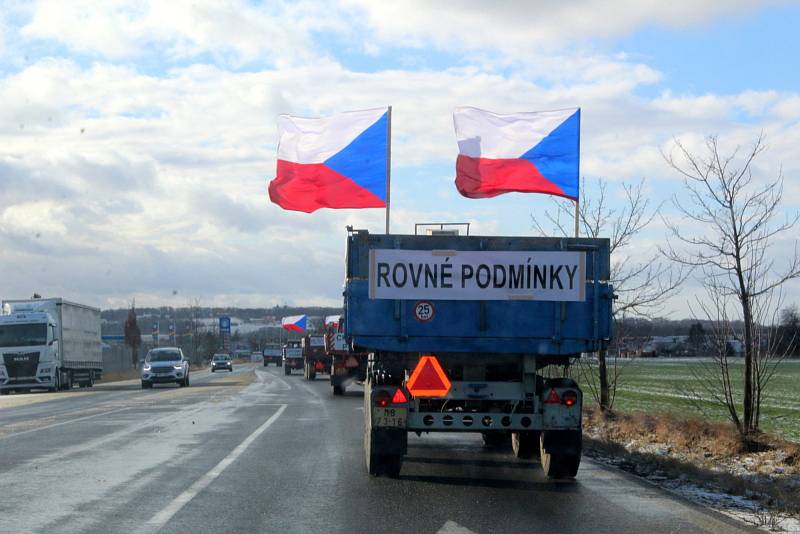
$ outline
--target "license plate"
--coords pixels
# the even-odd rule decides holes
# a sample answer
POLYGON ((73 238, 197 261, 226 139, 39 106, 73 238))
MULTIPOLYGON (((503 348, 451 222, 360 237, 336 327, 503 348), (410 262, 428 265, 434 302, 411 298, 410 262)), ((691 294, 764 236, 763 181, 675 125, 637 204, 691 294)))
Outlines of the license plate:
POLYGON ((403 408, 374 408, 372 413, 373 417, 373 426, 380 427, 406 428, 407 424, 407 409, 403 408))

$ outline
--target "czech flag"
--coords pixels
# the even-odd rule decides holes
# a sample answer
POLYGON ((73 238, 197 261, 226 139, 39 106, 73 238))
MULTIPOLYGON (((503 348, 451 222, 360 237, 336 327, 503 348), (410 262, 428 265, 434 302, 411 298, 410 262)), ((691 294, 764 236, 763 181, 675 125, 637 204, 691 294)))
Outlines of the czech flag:
POLYGON ((577 200, 579 195, 580 108, 551 111, 518 113, 501 115, 469 107, 461 107, 454 110, 454 125, 459 148, 459 153, 456 164, 456 187, 463 196, 470 198, 487 198, 510 192, 544 193, 577 200))
POLYGON ((321 208, 386 208, 389 134, 389 108, 375 109, 343 113, 329 117, 312 119, 281 115, 278 122, 279 132, 277 175, 269 184, 269 193, 271 201, 285 209, 309 213, 321 208))
POLYGON ((301 333, 306 331, 307 323, 307 315, 299 315, 297 316, 291 316, 282 318, 282 328, 289 331, 299 332, 301 333))

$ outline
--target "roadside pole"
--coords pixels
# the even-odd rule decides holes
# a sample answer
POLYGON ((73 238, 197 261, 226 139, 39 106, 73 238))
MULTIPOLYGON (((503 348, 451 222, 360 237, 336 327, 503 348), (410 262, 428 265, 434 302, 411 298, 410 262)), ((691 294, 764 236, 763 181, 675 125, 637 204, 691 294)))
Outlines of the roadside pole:
POLYGON ((579 208, 579 198, 576 198, 574 202, 575 202, 574 225, 574 237, 579 237, 579 219, 580 215, 579 208))
POLYGON ((390 209, 391 165, 391 128, 392 106, 388 106, 387 121, 387 156, 386 179, 386 193, 385 224, 385 232, 388 236, 390 232, 390 209))

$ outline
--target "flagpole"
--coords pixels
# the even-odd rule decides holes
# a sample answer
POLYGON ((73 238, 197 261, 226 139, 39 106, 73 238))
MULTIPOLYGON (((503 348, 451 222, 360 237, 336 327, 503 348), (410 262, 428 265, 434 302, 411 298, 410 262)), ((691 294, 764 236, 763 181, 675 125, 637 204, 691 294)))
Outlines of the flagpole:
POLYGON ((574 231, 574 235, 576 238, 579 237, 579 216, 580 218, 579 209, 579 200, 577 197, 575 200, 574 231))
POLYGON ((388 236, 390 232, 390 197, 391 175, 391 126, 392 106, 388 106, 387 121, 387 157, 386 180, 386 197, 385 220, 385 232, 388 236))

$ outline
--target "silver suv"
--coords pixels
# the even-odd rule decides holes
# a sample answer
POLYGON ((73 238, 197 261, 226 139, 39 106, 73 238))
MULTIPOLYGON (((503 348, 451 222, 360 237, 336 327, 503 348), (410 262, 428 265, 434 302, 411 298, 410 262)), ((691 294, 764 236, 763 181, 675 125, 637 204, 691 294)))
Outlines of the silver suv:
POLYGON ((142 389, 151 388, 154 383, 160 383, 175 382, 182 387, 189 386, 189 362, 184 356, 180 348, 165 347, 149 350, 142 368, 141 379, 141 383, 142 389))

